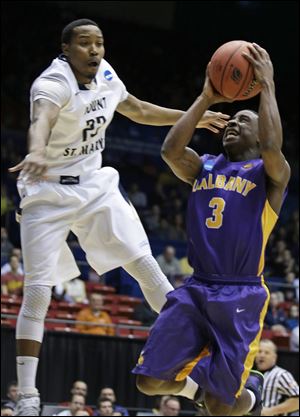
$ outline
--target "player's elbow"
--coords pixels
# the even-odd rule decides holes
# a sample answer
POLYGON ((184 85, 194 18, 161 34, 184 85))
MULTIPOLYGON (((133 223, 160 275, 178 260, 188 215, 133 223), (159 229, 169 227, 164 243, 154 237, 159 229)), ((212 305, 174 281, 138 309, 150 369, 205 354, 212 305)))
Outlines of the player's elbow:
POLYGON ((175 153, 173 147, 168 144, 164 142, 161 148, 161 152, 160 153, 163 160, 168 163, 169 162, 171 162, 175 157, 175 153))

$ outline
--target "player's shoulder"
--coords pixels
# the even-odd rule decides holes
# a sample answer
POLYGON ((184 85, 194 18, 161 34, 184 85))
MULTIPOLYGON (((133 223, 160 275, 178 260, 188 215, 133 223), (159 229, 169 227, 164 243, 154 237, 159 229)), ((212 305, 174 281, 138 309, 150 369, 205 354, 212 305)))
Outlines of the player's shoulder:
POLYGON ((65 61, 59 57, 54 59, 51 63, 34 81, 32 85, 33 86, 35 86, 43 81, 51 81, 54 83, 56 82, 62 85, 68 85, 71 77, 69 64, 65 61))

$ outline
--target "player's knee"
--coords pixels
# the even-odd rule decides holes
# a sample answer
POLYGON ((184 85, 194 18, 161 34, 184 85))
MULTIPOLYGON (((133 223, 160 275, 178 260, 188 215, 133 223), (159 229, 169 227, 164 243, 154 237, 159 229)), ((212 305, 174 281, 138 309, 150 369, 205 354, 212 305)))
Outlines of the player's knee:
POLYGON ((26 288, 24 292, 23 303, 22 302, 21 314, 28 319, 39 321, 43 321, 47 313, 49 305, 51 301, 51 287, 43 286, 32 286, 26 288))
POLYGON ((147 395, 155 395, 158 393, 157 388, 158 390, 159 380, 146 376, 142 375, 138 375, 136 381, 136 385, 139 391, 147 395))
POLYGON ((215 416, 229 416, 231 415, 232 407, 226 404, 221 403, 219 399, 208 393, 206 393, 205 396, 205 405, 210 415, 215 416))

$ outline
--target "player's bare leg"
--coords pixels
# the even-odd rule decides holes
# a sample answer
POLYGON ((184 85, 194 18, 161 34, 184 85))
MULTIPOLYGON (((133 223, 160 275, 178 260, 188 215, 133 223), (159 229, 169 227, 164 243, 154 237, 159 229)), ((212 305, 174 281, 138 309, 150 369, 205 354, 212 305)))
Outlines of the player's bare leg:
POLYGON ((18 380, 20 391, 17 406, 15 411, 15 415, 34 416, 38 416, 40 409, 40 400, 38 391, 36 387, 36 375, 38 364, 40 351, 44 330, 44 321, 51 298, 51 286, 29 286, 24 288, 24 295, 22 305, 17 322, 16 334, 17 368, 18 380))

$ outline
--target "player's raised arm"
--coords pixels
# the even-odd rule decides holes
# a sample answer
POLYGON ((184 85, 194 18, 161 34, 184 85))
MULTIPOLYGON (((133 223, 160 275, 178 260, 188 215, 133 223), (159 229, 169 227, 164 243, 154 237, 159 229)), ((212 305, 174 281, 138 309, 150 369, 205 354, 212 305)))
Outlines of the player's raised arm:
POLYGON ((39 99, 33 102, 32 119, 28 133, 28 139, 29 153, 25 159, 15 166, 8 169, 11 172, 22 170, 34 177, 42 176, 47 171, 47 164, 45 158, 45 150, 51 131, 57 120, 60 109, 57 105, 46 99, 39 99))
MULTIPOLYGON (((181 117, 186 112, 179 110, 166 108, 141 100, 130 94, 127 99, 119 104, 116 110, 121 114, 138 123, 156 126, 173 126, 181 117)), ((218 128, 224 128, 226 125, 226 121, 229 117, 228 115, 218 112, 206 111, 198 121, 196 127, 199 128, 205 128, 215 133, 219 132, 218 128)))
POLYGON ((202 164, 200 156, 194 151, 188 147, 190 141, 199 121, 210 106, 219 102, 226 101, 231 101, 219 95, 214 91, 209 79, 207 70, 206 79, 202 93, 195 101, 188 110, 172 128, 169 132, 162 146, 161 153, 162 157, 170 167, 176 176, 188 183, 193 184, 194 180, 200 171, 202 164))
POLYGON ((265 170, 267 175, 274 187, 285 189, 290 177, 290 168, 284 156, 281 151, 282 145, 282 129, 280 116, 275 95, 275 87, 273 77, 273 66, 267 51, 256 44, 252 44, 249 48, 252 54, 243 54, 253 65, 256 78, 262 86, 262 90, 260 94, 259 117, 258 124, 261 155, 264 162, 265 170))

